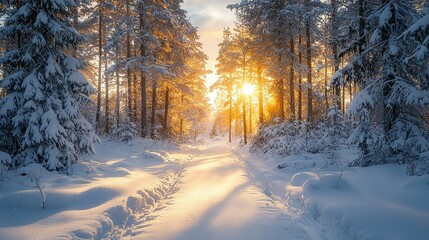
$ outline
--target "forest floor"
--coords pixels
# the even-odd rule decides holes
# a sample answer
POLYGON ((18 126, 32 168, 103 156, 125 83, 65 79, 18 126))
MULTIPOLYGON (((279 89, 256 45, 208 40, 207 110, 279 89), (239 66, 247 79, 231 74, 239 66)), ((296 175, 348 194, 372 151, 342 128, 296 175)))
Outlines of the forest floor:
MULTIPOLYGON (((248 153, 248 147, 239 146, 238 142, 230 144, 218 139, 195 144, 177 146, 148 140, 135 140, 127 144, 106 141, 97 147, 98 154, 84 157, 83 161, 75 165, 69 176, 54 172, 48 172, 35 164, 9 174, 8 179, 0 185, 0 239, 206 239, 371 239, 424 239, 428 234, 429 211, 428 176, 418 177, 405 176, 402 165, 361 169, 346 169, 342 172, 338 164, 329 164, 323 155, 306 155, 270 158, 248 153), (45 198, 44 210, 41 204, 45 198), (39 186, 45 197, 40 194, 39 186)), ((350 159, 352 152, 344 150, 337 157, 341 159, 350 159)))

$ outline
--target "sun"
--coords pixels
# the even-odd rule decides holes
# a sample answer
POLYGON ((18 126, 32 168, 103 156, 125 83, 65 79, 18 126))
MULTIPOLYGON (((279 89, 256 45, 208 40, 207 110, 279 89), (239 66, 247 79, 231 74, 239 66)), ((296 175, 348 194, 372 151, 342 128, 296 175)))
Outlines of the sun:
POLYGON ((243 86, 242 90, 244 95, 249 95, 253 94, 254 90, 255 90, 255 86, 251 84, 247 83, 246 82, 243 86))

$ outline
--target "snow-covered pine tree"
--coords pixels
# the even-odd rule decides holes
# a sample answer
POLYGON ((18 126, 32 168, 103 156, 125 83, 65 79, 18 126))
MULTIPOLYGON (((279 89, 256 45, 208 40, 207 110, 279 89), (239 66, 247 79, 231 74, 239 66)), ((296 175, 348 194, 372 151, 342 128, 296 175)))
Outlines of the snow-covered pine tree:
POLYGON ((333 101, 334 105, 330 106, 327 115, 325 130, 326 133, 324 137, 324 142, 326 142, 327 146, 325 149, 325 153, 332 162, 335 162, 337 157, 336 151, 340 149, 341 144, 346 138, 347 128, 344 123, 342 113, 340 107, 335 104, 339 102, 337 99, 341 96, 335 96, 333 101))
MULTIPOLYGON (((404 63, 410 53, 410 49, 416 49, 416 41, 407 41, 401 34, 409 30, 419 17, 418 12, 413 8, 412 1, 404 0, 384 0, 380 6, 374 9, 367 19, 368 23, 365 30, 371 35, 369 45, 366 50, 360 53, 342 70, 335 75, 333 81, 341 81, 344 72, 356 63, 366 57, 369 65, 380 63, 380 67, 376 71, 376 78, 364 89, 357 96, 349 108, 350 113, 361 116, 359 120, 366 119, 359 124, 353 135, 354 141, 365 155, 355 165, 369 165, 387 163, 408 163, 415 166, 415 160, 421 160, 420 154, 429 150, 429 139, 427 135, 427 129, 423 128, 421 109, 426 104, 419 100, 427 98, 427 92, 423 91, 419 82, 421 75, 419 71, 409 71, 404 63), (370 123, 370 127, 362 125, 370 123)), ((411 170, 409 174, 415 174, 411 170)), ((412 33, 406 35, 411 37, 412 33)))
POLYGON ((77 154, 81 152, 94 153, 94 144, 98 139, 89 123, 85 120, 80 111, 81 107, 90 100, 88 96, 95 92, 84 76, 79 72, 83 67, 83 62, 68 54, 72 49, 83 41, 83 37, 69 23, 72 10, 78 5, 78 1, 36 0, 28 0, 16 5, 14 1, 0 1, 7 7, 15 9, 11 15, 5 19, 5 24, 0 30, 0 37, 8 41, 18 41, 14 49, 7 51, 1 59, 0 63, 10 69, 10 74, 1 80, 1 86, 6 89, 7 93, 6 97, 0 100, 0 129, 7 129, 7 134, 13 138, 13 146, 6 151, 13 157, 13 166, 20 166, 35 162, 40 163, 49 170, 58 170, 65 169, 77 160, 77 154))
POLYGON ((409 93, 405 93, 405 100, 407 104, 412 105, 416 113, 416 124, 409 133, 410 138, 408 144, 409 157, 415 157, 410 160, 408 167, 409 175, 429 173, 429 134, 428 132, 429 126, 427 121, 429 100, 429 2, 426 2, 421 12, 420 18, 413 24, 400 36, 402 41, 413 43, 408 57, 404 60, 405 70, 409 76, 411 76, 415 85, 414 91, 409 93), (418 159, 421 161, 414 161, 418 159))
POLYGON ((130 118, 130 114, 126 113, 125 116, 123 123, 119 125, 119 126, 114 135, 116 136, 117 140, 127 143, 134 139, 137 135, 137 128, 136 124, 132 122, 130 118))

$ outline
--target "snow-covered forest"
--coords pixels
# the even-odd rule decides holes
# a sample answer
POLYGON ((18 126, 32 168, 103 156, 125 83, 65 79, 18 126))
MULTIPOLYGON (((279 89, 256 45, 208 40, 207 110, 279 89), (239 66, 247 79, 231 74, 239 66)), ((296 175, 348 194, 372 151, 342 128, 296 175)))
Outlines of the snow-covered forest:
POLYGON ((425 0, 151 0, 0 0, 0 239, 351 239, 427 239, 429 215, 429 2, 425 0), (210 14, 218 6, 235 14, 234 27, 227 27, 213 19, 219 34, 206 32, 202 22, 215 16, 210 14), (219 39, 215 70, 210 68, 210 59, 202 39, 219 39), (190 14, 184 8, 185 3, 194 7, 190 14), (216 75, 216 81, 209 86, 210 74, 216 75))
POLYGON ((77 154, 94 152, 93 144, 99 139, 95 136, 109 136, 125 140, 138 136, 156 139, 167 138, 176 140, 194 137, 201 131, 208 107, 204 82, 206 55, 202 52, 196 28, 191 25, 180 5, 180 1, 168 1, 90 1, 1 1, 1 13, 3 26, 1 30, 2 70, 0 111, 1 115, 0 149, 12 156, 12 161, 3 164, 14 167, 34 162, 42 163, 49 170, 63 170, 77 161, 77 154))
MULTIPOLYGON (((253 136, 253 150, 273 151, 283 154, 291 154, 301 151, 316 153, 328 149, 335 150, 346 143, 356 146, 360 151, 360 156, 349 164, 353 166, 366 166, 391 163, 408 164, 408 174, 427 174, 429 170, 428 114, 429 88, 428 48, 429 40, 429 6, 427 1, 367 1, 363 0, 353 1, 245 1, 227 6, 236 12, 237 22, 234 29, 225 29, 218 57, 217 73, 221 78, 211 87, 222 91, 217 103, 219 110, 212 134, 229 132, 230 137, 244 134, 253 136), (258 93, 247 96, 242 86, 251 83, 258 93), (249 114, 246 121, 246 110, 249 114)), ((248 143, 245 135, 243 143, 248 143)))

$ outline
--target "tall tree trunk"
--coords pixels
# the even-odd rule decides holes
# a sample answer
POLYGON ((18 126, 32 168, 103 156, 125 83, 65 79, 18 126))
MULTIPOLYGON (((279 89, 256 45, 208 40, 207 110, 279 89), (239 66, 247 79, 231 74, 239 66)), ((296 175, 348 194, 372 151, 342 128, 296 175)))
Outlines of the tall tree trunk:
POLYGON ((247 96, 243 95, 242 107, 243 115, 243 133, 244 143, 246 146, 247 142, 246 119, 246 106, 245 106, 246 101, 246 97, 247 96))
POLYGON ((290 77, 289 81, 290 99, 290 104, 291 120, 295 120, 295 99, 294 76, 294 41, 293 36, 291 36, 290 41, 291 62, 290 65, 290 77))
MULTIPOLYGON (((141 99, 141 136, 146 139, 147 133, 147 104, 146 100, 147 96, 146 81, 146 74, 142 69, 140 73, 141 75, 140 83, 141 99)), ((141 40, 140 51, 140 55, 142 58, 142 62, 146 55, 145 43, 142 38, 141 40)), ((144 32, 144 30, 143 32, 144 26, 144 19, 143 14, 140 14, 139 18, 140 22, 140 29, 142 36, 144 32)), ((144 63, 142 63, 142 67, 144 67, 144 63)))
POLYGON ((116 122, 116 126, 117 130, 119 128, 120 120, 120 80, 119 73, 117 72, 115 73, 116 81, 116 99, 115 108, 116 122))
POLYGON ((99 1, 99 10, 98 37, 98 74, 97 93, 96 114, 96 131, 100 131, 100 125, 101 105, 101 96, 102 76, 102 50, 103 30, 103 20, 102 7, 103 1, 99 1))
MULTIPOLYGON (((349 103, 351 103, 353 99, 353 85, 355 85, 351 82, 350 81, 349 88, 349 103)), ((346 110, 346 107, 345 108, 346 110)))
POLYGON ((325 68, 324 69, 324 87, 325 103, 325 107, 328 111, 329 107, 329 103, 328 88, 328 67, 327 50, 324 59, 325 68))
POLYGON ((139 88, 137 80, 137 72, 133 74, 133 80, 132 87, 133 91, 132 98, 133 103, 132 106, 132 121, 135 123, 137 123, 137 100, 138 96, 139 88))
POLYGON ((229 83, 228 85, 228 89, 229 107, 229 116, 228 129, 229 129, 228 133, 229 139, 229 143, 233 142, 232 141, 232 77, 230 73, 229 83))
MULTIPOLYGON (((301 71, 299 71, 298 88, 298 120, 301 121, 303 120, 302 109, 303 111, 302 96, 302 75, 301 71)), ((298 48, 299 46, 298 53, 298 59, 300 67, 301 69, 302 65, 302 54, 301 50, 302 40, 302 35, 300 31, 299 35, 299 39, 298 48)))
MULTIPOLYGON (((253 96, 249 95, 249 125, 249 129, 248 131, 250 137, 252 134, 252 97, 253 96)), ((252 80, 253 75, 252 68, 252 63, 250 59, 249 62, 249 77, 248 82, 251 84, 253 84, 253 78, 252 80)))
POLYGON ((259 124, 262 124, 264 120, 263 119, 263 88, 262 73, 262 69, 260 65, 258 63, 257 72, 258 90, 258 97, 259 115, 259 124))
MULTIPOLYGON (((243 134, 245 146, 247 143, 246 120, 245 105, 245 101, 246 97, 243 93, 243 134)), ((246 84, 246 52, 244 49, 243 54, 243 84, 246 84)))
MULTIPOLYGON (((127 101, 128 111, 127 113, 129 117, 129 119, 132 119, 132 81, 131 70, 129 67, 126 69, 127 75, 127 101)), ((126 49, 127 59, 129 60, 131 57, 131 45, 130 32, 129 34, 130 29, 129 22, 127 22, 127 26, 126 43, 126 49)), ((126 10, 127 16, 130 16, 130 5, 129 0, 127 0, 126 3, 126 10)))
MULTIPOLYGON (((237 100, 234 107, 235 115, 235 136, 238 136, 239 134, 239 107, 240 109, 239 103, 237 100)), ((237 97, 238 98, 239 96, 238 91, 238 87, 236 86, 235 90, 235 94, 237 97)))
MULTIPOLYGON (((180 119, 180 136, 183 136, 184 132, 183 129, 183 125, 184 121, 183 118, 183 114, 181 114, 180 119)), ((181 105, 182 106, 183 106, 184 100, 184 96, 185 95, 181 94, 181 99, 180 97, 181 105)))
POLYGON ((249 96, 249 135, 252 136, 252 96, 249 96))
POLYGON ((341 94, 342 98, 342 108, 338 108, 341 110, 342 110, 342 116, 345 116, 345 93, 346 85, 345 82, 342 86, 342 96, 341 94))
POLYGON ((163 123, 164 131, 164 137, 168 137, 169 132, 168 125, 168 119, 169 101, 169 89, 170 88, 166 87, 165 95, 165 99, 164 116, 164 125, 163 123))
POLYGON ((313 119, 313 115, 312 94, 313 96, 312 87, 312 58, 311 43, 310 22, 307 18, 305 24, 306 28, 306 40, 307 60, 308 70, 307 77, 308 87, 307 85, 308 91, 308 100, 307 105, 308 103, 307 112, 307 121, 312 123, 313 119))
MULTIPOLYGON (((338 21, 337 17, 338 5, 337 0, 331 0, 331 21, 332 27, 331 25, 332 30, 332 34, 334 37, 338 37, 338 21)), ((335 41, 331 43, 332 48, 334 72, 335 74, 339 69, 338 46, 338 45, 335 41)), ((338 109, 342 109, 341 92, 341 84, 336 84, 334 90, 335 98, 335 102, 338 108, 338 109)))
POLYGON ((155 136, 155 118, 156 110, 157 86, 157 81, 156 77, 155 77, 152 82, 152 100, 151 118, 150 120, 151 124, 151 128, 150 135, 151 133, 151 138, 154 138, 155 136))
MULTIPOLYGON (((110 112, 109 93, 109 79, 106 75, 105 78, 105 133, 108 134, 109 134, 110 130, 110 112)), ((104 69, 107 69, 107 54, 105 50, 104 53, 104 69)))
MULTIPOLYGON (((365 0, 359 0, 358 3, 359 6, 358 9, 359 25, 358 23, 359 42, 357 52, 358 56, 359 54, 360 56, 363 51, 363 47, 365 43, 365 36, 364 38, 365 30, 365 20, 364 16, 365 6, 365 0)), ((367 68, 362 70, 366 73, 363 74, 364 78, 359 81, 360 89, 364 89, 366 85, 366 81, 368 72, 367 68)))
POLYGON ((278 95, 278 108, 279 116, 277 117, 280 117, 281 121, 284 121, 285 117, 284 104, 284 84, 283 73, 282 68, 283 70, 282 61, 282 57, 281 53, 279 53, 278 58, 278 63, 279 67, 278 71, 278 79, 277 83, 278 95))

